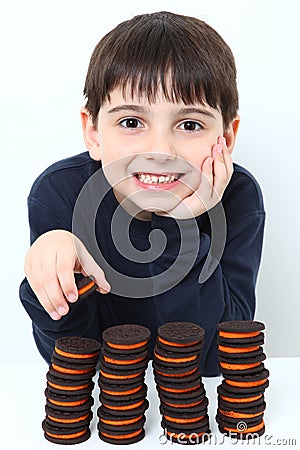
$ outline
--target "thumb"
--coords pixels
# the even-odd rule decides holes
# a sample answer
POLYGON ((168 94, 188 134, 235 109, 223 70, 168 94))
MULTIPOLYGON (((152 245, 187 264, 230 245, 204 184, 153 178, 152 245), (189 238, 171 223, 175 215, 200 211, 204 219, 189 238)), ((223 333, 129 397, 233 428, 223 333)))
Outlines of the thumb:
POLYGON ((110 285, 106 279, 103 271, 100 266, 99 266, 83 244, 75 235, 74 237, 74 245, 77 257, 78 267, 80 271, 84 276, 88 276, 92 275, 98 287, 98 291, 102 293, 108 293, 111 289, 110 285))

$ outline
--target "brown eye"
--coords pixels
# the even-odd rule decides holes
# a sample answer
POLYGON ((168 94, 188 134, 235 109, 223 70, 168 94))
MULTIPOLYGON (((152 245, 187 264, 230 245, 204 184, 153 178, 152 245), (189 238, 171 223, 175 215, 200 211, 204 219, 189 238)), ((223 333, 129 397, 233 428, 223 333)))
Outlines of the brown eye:
POLYGON ((191 131, 189 132, 197 131, 203 128, 201 124, 197 122, 193 121, 186 121, 181 124, 180 124, 179 128, 184 130, 185 131, 191 131))
POLYGON ((138 119, 134 118, 129 118, 122 120, 120 123, 121 126, 125 128, 139 128, 141 125, 140 121, 138 119))

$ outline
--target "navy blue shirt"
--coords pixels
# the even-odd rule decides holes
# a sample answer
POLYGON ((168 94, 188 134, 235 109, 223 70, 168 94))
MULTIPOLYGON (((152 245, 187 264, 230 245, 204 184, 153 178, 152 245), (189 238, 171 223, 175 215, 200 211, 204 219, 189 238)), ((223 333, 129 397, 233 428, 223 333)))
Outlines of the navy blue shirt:
POLYGON ((205 331, 205 340, 200 363, 203 376, 215 376, 220 373, 217 356, 217 325, 220 321, 253 319, 255 311, 255 286, 261 258, 265 216, 261 191, 256 179, 245 169, 234 163, 234 173, 224 193, 221 204, 226 220, 225 247, 218 250, 218 233, 214 236, 215 252, 221 251, 221 258, 215 259, 212 251, 213 270, 206 280, 198 280, 212 247, 212 232, 211 217, 207 212, 195 219, 177 220, 152 214, 152 221, 142 221, 131 217, 120 207, 101 170, 101 163, 93 161, 87 152, 55 163, 43 172, 34 183, 28 198, 30 233, 31 244, 43 233, 57 228, 77 233, 73 212, 78 210, 76 202, 88 180, 95 179, 98 192, 92 191, 91 202, 85 201, 77 216, 85 237, 79 235, 90 253, 103 270, 108 281, 111 285, 111 292, 105 295, 95 292, 85 299, 70 305, 70 312, 57 321, 52 320, 37 299, 25 277, 20 286, 20 299, 32 321, 34 338, 39 351, 49 364, 56 339, 61 336, 74 335, 95 338, 101 342, 104 329, 117 324, 135 323, 148 327, 152 333, 151 347, 153 351, 158 326, 167 322, 188 321, 199 324, 205 331), (95 252, 94 241, 89 239, 87 230, 91 230, 91 224, 98 248, 95 252), (99 196, 101 203, 93 205, 99 196), (182 247, 182 235, 185 243, 182 247))

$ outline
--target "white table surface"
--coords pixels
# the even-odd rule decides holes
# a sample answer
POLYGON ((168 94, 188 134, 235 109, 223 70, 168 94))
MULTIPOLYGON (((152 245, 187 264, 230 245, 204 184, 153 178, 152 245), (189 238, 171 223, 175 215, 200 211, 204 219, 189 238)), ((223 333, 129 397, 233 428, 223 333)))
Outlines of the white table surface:
MULTIPOLYGON (((96 411, 99 405, 98 395, 100 391, 96 382, 93 393, 95 401, 93 408, 94 417, 91 423, 91 436, 89 440, 83 443, 72 446, 60 445, 48 442, 44 437, 41 423, 45 416, 45 401, 44 392, 46 385, 46 373, 48 368, 41 360, 41 364, 0 365, 0 392, 1 396, 0 409, 1 449, 6 450, 37 450, 61 448, 71 448, 91 450, 121 448, 128 448, 148 450, 168 448, 182 448, 181 444, 171 443, 162 437, 163 431, 160 425, 161 417, 159 413, 159 401, 156 390, 150 363, 146 375, 146 383, 148 387, 148 398, 150 406, 146 413, 145 438, 138 443, 125 446, 118 446, 106 443, 99 439, 96 426, 98 421, 96 411)), ((208 411, 212 436, 212 440, 196 446, 196 448, 227 448, 232 447, 237 449, 244 448, 260 449, 273 447, 300 448, 300 437, 299 390, 300 358, 269 358, 264 362, 270 373, 270 385, 265 394, 267 407, 264 416, 266 431, 264 435, 249 443, 235 440, 223 436, 218 430, 215 418, 217 406, 216 401, 217 397, 216 388, 223 377, 203 378, 203 380, 209 401, 208 411)), ((98 373, 93 380, 97 382, 98 373)))

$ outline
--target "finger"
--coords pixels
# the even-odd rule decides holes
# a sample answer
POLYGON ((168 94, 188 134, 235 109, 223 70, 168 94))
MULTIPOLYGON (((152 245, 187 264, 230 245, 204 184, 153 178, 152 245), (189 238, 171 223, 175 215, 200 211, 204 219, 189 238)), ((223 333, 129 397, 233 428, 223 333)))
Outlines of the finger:
POLYGON ((56 311, 60 316, 64 315, 68 313, 69 309, 66 299, 63 294, 59 281, 57 277, 56 266, 56 254, 51 254, 53 255, 48 255, 47 261, 42 261, 42 278, 44 289, 49 299, 56 311))
MULTIPOLYGON (((64 296, 66 297, 69 302, 74 303, 78 298, 78 292, 77 287, 75 282, 74 273, 75 260, 67 250, 64 252, 60 252, 57 256, 56 270, 59 283, 64 296)), ((74 255, 74 248, 73 253, 74 255)))
POLYGON ((214 160, 213 164, 214 176, 213 188, 214 190, 213 195, 218 197, 220 199, 222 195, 226 185, 228 181, 228 177, 227 170, 225 163, 223 149, 221 145, 216 145, 213 150, 214 160))
POLYGON ((105 275, 102 269, 98 265, 93 258, 88 252, 82 243, 79 239, 75 237, 74 241, 77 258, 77 263, 81 268, 81 272, 87 276, 91 275, 93 276, 98 287, 98 291, 104 294, 110 291, 111 287, 107 280, 106 281, 105 275))
POLYGON ((61 316, 56 310, 49 298, 42 282, 36 282, 38 283, 31 282, 28 280, 31 287, 34 292, 40 303, 48 314, 50 315, 53 320, 58 320, 62 317, 61 316))
POLYGON ((233 172, 233 167, 232 158, 230 153, 228 150, 225 137, 221 136, 219 136, 218 140, 218 144, 222 146, 223 152, 223 157, 225 166, 227 171, 227 174, 230 178, 233 172))
POLYGON ((202 165, 201 176, 201 182, 199 186, 199 190, 204 194, 205 192, 209 192, 209 197, 210 197, 212 193, 213 183, 213 176, 214 178, 213 169, 213 159, 212 157, 208 157, 203 161, 202 165))

